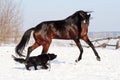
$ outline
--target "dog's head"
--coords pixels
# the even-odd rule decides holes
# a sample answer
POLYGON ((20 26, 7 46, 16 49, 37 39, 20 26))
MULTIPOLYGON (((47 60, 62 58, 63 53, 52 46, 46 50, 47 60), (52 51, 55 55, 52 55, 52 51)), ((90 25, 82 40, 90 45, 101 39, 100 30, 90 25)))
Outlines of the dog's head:
POLYGON ((52 53, 53 54, 48 53, 49 60, 52 60, 56 58, 58 56, 56 55, 52 53))

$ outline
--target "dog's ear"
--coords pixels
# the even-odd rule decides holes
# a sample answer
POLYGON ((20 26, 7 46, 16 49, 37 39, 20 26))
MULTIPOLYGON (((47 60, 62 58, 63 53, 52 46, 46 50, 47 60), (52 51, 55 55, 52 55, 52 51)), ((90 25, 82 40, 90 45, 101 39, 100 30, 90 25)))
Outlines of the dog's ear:
POLYGON ((52 53, 50 54, 54 55, 56 54, 52 53))
POLYGON ((54 55, 54 53, 48 53, 48 55, 54 55))
POLYGON ((49 55, 51 53, 46 53, 49 55))

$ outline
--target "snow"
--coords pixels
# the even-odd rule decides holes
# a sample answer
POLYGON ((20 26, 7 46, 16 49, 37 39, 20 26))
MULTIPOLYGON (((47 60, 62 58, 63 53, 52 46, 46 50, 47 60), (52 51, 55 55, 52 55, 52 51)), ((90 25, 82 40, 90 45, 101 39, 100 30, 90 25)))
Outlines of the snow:
MULTIPOLYGON (((26 70, 24 64, 21 64, 14 61, 11 56, 12 54, 15 55, 14 48, 15 50, 15 46, 13 45, 7 45, 5 46, 0 46, 0 80, 120 80, 120 49, 116 50, 114 49, 110 49, 96 48, 101 58, 101 61, 97 61, 95 56, 91 48, 84 48, 84 50, 82 60, 77 63, 75 63, 75 58, 76 60, 79 55, 79 51, 77 47, 75 46, 72 47, 68 46, 50 46, 50 48, 48 52, 57 54, 57 58, 55 60, 51 61, 51 69, 45 70, 41 69, 37 70, 32 69, 31 71, 26 70)), ((39 47, 31 53, 31 56, 40 54, 41 52, 42 47, 39 47)))

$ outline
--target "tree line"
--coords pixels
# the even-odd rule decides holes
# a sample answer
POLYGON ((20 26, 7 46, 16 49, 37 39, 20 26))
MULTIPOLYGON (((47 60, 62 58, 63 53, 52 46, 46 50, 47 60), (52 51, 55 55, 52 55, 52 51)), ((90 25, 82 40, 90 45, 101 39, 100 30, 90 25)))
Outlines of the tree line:
POLYGON ((20 36, 20 29, 22 25, 22 20, 23 22, 22 18, 21 9, 20 10, 20 5, 17 5, 20 3, 18 3, 14 0, 0 0, 0 44, 5 43, 5 44, 8 43, 16 43, 18 40, 20 36))

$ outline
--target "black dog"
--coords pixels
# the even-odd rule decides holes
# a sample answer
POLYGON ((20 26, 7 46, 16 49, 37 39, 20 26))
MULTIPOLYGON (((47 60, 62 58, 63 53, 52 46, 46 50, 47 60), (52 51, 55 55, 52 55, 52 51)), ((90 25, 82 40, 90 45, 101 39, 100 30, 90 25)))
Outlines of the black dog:
POLYGON ((26 67, 27 70, 30 70, 29 67, 34 66, 35 70, 37 70, 37 66, 40 65, 38 66, 42 66, 43 69, 47 69, 48 68, 47 63, 49 60, 52 60, 56 58, 58 56, 54 54, 48 54, 50 53, 46 54, 43 54, 36 56, 29 57, 28 61, 26 63, 26 60, 22 58, 16 58, 16 57, 12 55, 12 56, 14 59, 16 61, 20 63, 24 63, 26 67))

